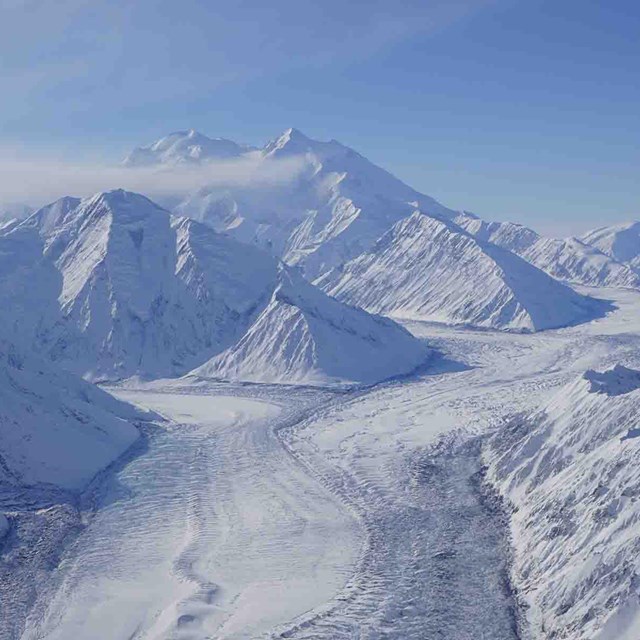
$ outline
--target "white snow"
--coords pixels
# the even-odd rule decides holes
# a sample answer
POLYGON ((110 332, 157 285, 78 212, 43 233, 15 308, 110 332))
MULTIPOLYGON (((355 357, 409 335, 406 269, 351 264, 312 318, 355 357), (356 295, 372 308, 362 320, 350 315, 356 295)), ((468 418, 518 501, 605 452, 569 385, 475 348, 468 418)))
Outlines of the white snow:
POLYGON ((279 270, 275 259, 256 247, 241 244, 190 219, 174 217, 143 196, 116 189, 82 201, 68 197, 41 210, 0 238, 0 291, 11 304, 4 333, 26 349, 35 348, 59 363, 91 380, 118 379, 136 375, 158 377, 183 374, 224 352, 200 373, 228 378, 286 382, 373 382, 409 372, 426 360, 426 348, 395 323, 340 304, 318 291, 301 277, 279 270))
POLYGON ((582 238, 550 239, 512 223, 485 223, 469 213, 458 214, 417 192, 338 141, 320 142, 291 128, 260 150, 185 130, 133 151, 126 166, 191 172, 245 159, 263 168, 296 159, 296 172, 276 184, 220 185, 168 198, 178 217, 140 195, 116 189, 84 200, 64 198, 21 221, 0 225, 0 295, 5 309, 0 338, 0 634, 13 640, 262 638, 363 639, 635 640, 640 619, 640 490, 637 471, 640 442, 640 237, 638 223, 596 230, 582 238), (65 369, 96 379, 118 379, 111 396, 65 369), (145 436, 125 460, 122 455, 140 436, 133 424, 153 416, 156 422, 138 425, 145 436), (599 287, 569 287, 557 279, 599 287), (401 318, 402 325, 366 310, 401 318), (333 298, 303 278, 314 278, 333 298))
MULTIPOLYGON (((192 194, 171 196, 166 202, 177 214, 192 217, 247 243, 260 245, 289 264, 300 266, 310 279, 367 249, 393 224, 410 213, 417 207, 431 214, 449 217, 455 214, 432 198, 414 190, 352 149, 334 140, 327 142, 312 140, 296 129, 289 129, 263 148, 258 158, 264 164, 290 158, 298 158, 302 166, 289 181, 270 187, 260 184, 241 186, 235 184, 211 186, 204 184, 192 194)), ((188 131, 158 141, 154 146, 173 148, 174 140, 179 139, 181 144, 188 144, 188 131)), ((164 164, 169 167, 176 162, 172 154, 164 164)))
POLYGON ((512 253, 491 244, 480 241, 454 224, 416 212, 397 224, 379 240, 373 249, 316 281, 323 290, 345 302, 393 317, 493 328, 535 331, 583 322, 602 314, 607 307, 606 303, 583 296, 553 279, 512 253))
POLYGON ((117 378, 137 374, 154 376, 182 374, 230 345, 247 328, 259 306, 267 303, 277 278, 276 261, 256 248, 240 245, 191 220, 173 217, 143 196, 119 190, 100 194, 80 202, 70 197, 43 209, 19 226, 0 237, 0 292, 12 305, 5 332, 26 348, 35 348, 90 379, 117 378))
POLYGON ((174 132, 150 145, 134 149, 125 159, 123 165, 133 167, 160 165, 170 165, 197 164, 208 161, 235 158, 251 150, 247 145, 240 145, 230 140, 222 138, 212 139, 194 130, 174 132))
MULTIPOLYGON (((217 384, 190 379, 150 383, 139 390, 122 388, 113 390, 122 398, 156 410, 174 420, 149 431, 147 449, 108 479, 96 496, 95 514, 75 544, 67 548, 56 573, 41 582, 45 588, 32 611, 23 639, 83 637, 118 640, 136 633, 151 638, 202 638, 283 637, 333 640, 352 637, 401 639, 481 637, 515 640, 514 602, 503 581, 506 559, 500 521, 484 506, 473 487, 481 464, 476 436, 498 426, 507 412, 530 412, 549 403, 549 396, 581 372, 624 362, 630 370, 640 366, 638 328, 640 297, 636 291, 608 291, 618 309, 608 316, 580 326, 535 334, 478 331, 416 322, 407 323, 411 331, 443 351, 448 359, 432 364, 431 374, 346 393, 296 387, 217 384)), ((588 594, 625 593, 628 554, 607 556, 612 569, 588 594)), ((632 600, 596 628, 608 640, 635 620, 632 600)), ((551 538, 544 518, 531 528, 531 543, 551 557, 562 537, 551 538)), ((619 451, 631 452, 640 438, 629 438, 630 425, 620 423, 603 442, 619 451)), ((639 390, 616 397, 589 391, 589 382, 581 377, 579 393, 602 408, 639 394, 639 390)), ((591 489, 608 481, 609 465, 589 467, 582 504, 589 508, 591 489)), ((553 579, 560 585, 581 578, 583 564, 562 564, 574 574, 553 579)), ((541 497, 540 508, 553 513, 554 493, 541 497)), ((598 429, 608 432, 608 412, 601 412, 598 429)), ((633 526, 625 528, 630 546, 639 538, 633 526)), ((632 487, 631 465, 619 471, 632 487)), ((558 633, 577 638, 559 622, 558 633)), ((571 448, 583 446, 579 429, 571 448)))
POLYGON ((507 427, 495 433, 486 451, 490 478, 516 509, 511 519, 515 551, 514 568, 515 583, 528 604, 533 637, 570 637, 576 640, 599 638, 630 638, 630 628, 639 621, 640 593, 639 529, 640 511, 637 465, 640 446, 638 417, 640 413, 640 372, 619 365, 602 373, 590 371, 560 391, 537 411, 529 415, 515 417, 507 427))
POLYGON ((233 346, 193 372, 199 376, 255 381, 317 384, 340 383, 371 383, 411 372, 426 362, 429 352, 425 344, 416 339, 394 322, 338 302, 306 282, 301 275, 290 268, 281 267, 278 284, 269 303, 243 337, 233 346))
POLYGON ((0 483, 6 487, 46 483, 73 490, 81 489, 101 470, 122 454, 138 438, 138 430, 129 422, 142 416, 132 408, 115 400, 104 392, 70 374, 53 369, 47 364, 25 356, 6 343, 0 341, 0 473, 0 483))
POLYGON ((115 640, 136 637, 180 639, 214 637, 222 639, 259 637, 330 600, 348 579, 359 552, 359 525, 334 496, 320 486, 282 448, 272 430, 282 410, 275 404, 244 398, 124 391, 119 396, 159 412, 174 421, 150 437, 148 454, 130 463, 109 484, 97 514, 77 546, 64 558, 51 589, 29 619, 23 638, 115 640))
POLYGON ((508 222, 486 222, 466 212, 456 216, 455 222, 480 240, 490 242, 517 254, 530 263, 557 279, 589 286, 617 287, 640 287, 640 275, 636 273, 628 266, 614 259, 606 253, 582 240, 572 237, 561 239, 544 237, 524 226, 508 222))
POLYGON ((640 222, 635 222, 599 228, 585 234, 582 238, 584 242, 598 249, 614 259, 627 265, 640 275, 640 222))

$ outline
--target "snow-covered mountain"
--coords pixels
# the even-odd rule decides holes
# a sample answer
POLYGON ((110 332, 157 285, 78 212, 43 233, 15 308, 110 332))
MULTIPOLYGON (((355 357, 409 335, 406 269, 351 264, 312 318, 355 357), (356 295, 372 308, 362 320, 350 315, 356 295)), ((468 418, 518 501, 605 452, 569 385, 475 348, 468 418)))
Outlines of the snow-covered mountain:
POLYGON ((573 237, 562 239, 543 237, 527 227, 509 222, 486 222, 472 214, 465 212, 455 216, 455 222, 480 240, 491 242, 518 255, 555 278, 589 286, 640 287, 640 276, 610 253, 606 252, 584 240, 573 237))
MULTIPOLYGON (((274 290, 284 291, 276 259, 254 246, 243 245, 188 218, 174 217, 143 196, 118 189, 81 200, 65 198, 38 211, 28 220, 0 236, 0 293, 11 311, 6 316, 3 334, 26 349, 34 348, 66 367, 92 380, 122 378, 137 374, 148 377, 182 375, 232 346, 251 328, 264 334, 256 338, 266 342, 276 338, 286 342, 295 352, 313 335, 311 361, 285 363, 286 356, 277 364, 278 380, 306 376, 317 370, 333 378, 344 374, 354 380, 366 379, 349 368, 349 359, 362 357, 362 351, 341 342, 344 332, 359 335, 375 347, 366 353, 380 360, 371 368, 370 377, 381 379, 407 371, 416 365, 402 350, 409 343, 417 355, 422 346, 392 322, 372 319, 365 313, 349 309, 313 290, 313 286, 290 274, 285 288, 290 297, 314 301, 309 310, 328 321, 322 326, 322 341, 315 334, 287 334, 296 327, 252 323, 273 311, 274 290), (330 365, 336 344, 345 346, 341 361, 330 365), (383 345, 390 351, 383 358, 383 345), (370 329, 379 326, 378 336, 370 329), (397 349, 395 362, 390 356, 397 349)), ((261 357, 236 346, 250 359, 261 357)))
POLYGON ((581 239, 586 243, 596 248, 616 260, 627 265, 640 275, 640 221, 595 229, 583 235, 581 239))
POLYGON ((84 487, 96 473, 122 454, 139 436, 131 421, 142 418, 141 412, 77 377, 24 354, 5 341, 0 341, 0 465, 0 483, 6 491, 13 485, 20 486, 42 483, 52 484, 65 489, 78 490, 84 487))
POLYGON ((374 248, 317 280, 316 284, 329 294, 345 302, 362 307, 372 312, 395 317, 492 328, 534 331, 564 326, 588 320, 605 312, 606 303, 580 295, 512 253, 492 244, 479 240, 450 221, 439 220, 416 212, 397 224, 379 239, 374 248))
POLYGON ((0 228, 1 228, 11 221, 19 221, 24 219, 33 213, 33 208, 24 203, 0 203, 0 228))
POLYGON ((90 378, 126 377, 135 373, 151 376, 182 374, 232 344, 249 325, 257 308, 268 301, 277 277, 275 260, 260 250, 234 242, 193 221, 174 217, 144 197, 119 190, 100 194, 86 200, 64 199, 45 208, 0 238, 0 292, 12 305, 9 320, 11 339, 46 352, 49 357, 90 378))
POLYGON ((268 382, 321 383, 341 382, 358 383, 373 383, 391 377, 411 372, 426 361, 429 351, 426 346, 394 322, 341 303, 331 298, 304 280, 300 274, 285 266, 280 269, 279 281, 269 303, 245 334, 235 345, 195 371, 200 376, 268 382))
MULTIPOLYGON (((311 139, 296 129, 289 129, 265 146, 255 158, 257 163, 265 164, 298 160, 292 178, 269 186, 261 183, 247 186, 229 185, 204 186, 172 206, 175 213, 205 222, 216 230, 227 232, 237 239, 263 247, 289 264, 300 266, 308 277, 314 277, 368 249, 385 230, 417 208, 428 214, 449 217, 455 214, 431 198, 414 190, 352 149, 336 141, 323 142, 311 139)), ((191 157, 190 145, 193 138, 200 140, 205 137, 194 132, 181 132, 158 141, 148 149, 160 149, 153 159, 171 166, 179 158, 191 157)), ((130 156, 126 164, 140 164, 130 156)), ((202 141, 197 147, 207 147, 202 141)), ((135 159, 141 154, 136 150, 135 159)))
POLYGON ((199 164, 203 162, 214 160, 224 160, 238 157, 252 149, 246 145, 241 145, 224 138, 210 138, 190 128, 191 130, 174 132, 150 145, 136 148, 122 161, 125 166, 135 167, 161 165, 168 165, 199 164))
POLYGON ((638 479, 638 457, 640 453, 640 372, 618 366, 602 373, 591 371, 563 389, 535 414, 517 417, 489 440, 485 452, 489 479, 514 509, 511 518, 514 553, 513 581, 526 605, 533 637, 584 640, 636 640, 640 623, 640 487, 638 479))

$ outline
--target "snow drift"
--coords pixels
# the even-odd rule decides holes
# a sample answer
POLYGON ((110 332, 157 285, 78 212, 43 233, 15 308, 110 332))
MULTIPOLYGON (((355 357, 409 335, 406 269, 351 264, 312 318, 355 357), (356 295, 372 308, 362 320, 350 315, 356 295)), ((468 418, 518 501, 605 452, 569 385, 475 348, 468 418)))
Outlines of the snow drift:
POLYGON ((323 290, 342 301, 362 307, 372 312, 402 318, 502 329, 535 331, 569 325, 585 321, 602 314, 608 307, 607 303, 580 295, 515 255, 490 243, 480 241, 451 222, 437 219, 416 212, 383 235, 372 250, 337 268, 316 281, 323 290))
POLYGON ((411 372, 426 361, 429 351, 426 346, 394 322, 341 303, 329 297, 308 283, 296 272, 284 266, 280 270, 279 281, 269 303, 238 343, 195 371, 196 375, 265 382, 314 383, 324 384, 332 382, 373 383, 391 377, 411 372))
POLYGON ((571 638, 575 640, 635 640, 640 622, 640 484, 638 478, 638 457, 640 453, 640 372, 618 366, 603 373, 591 371, 563 389, 537 412, 516 418, 489 439, 484 453, 488 468, 488 477, 514 509, 511 518, 514 552, 513 580, 527 606, 533 637, 571 638))

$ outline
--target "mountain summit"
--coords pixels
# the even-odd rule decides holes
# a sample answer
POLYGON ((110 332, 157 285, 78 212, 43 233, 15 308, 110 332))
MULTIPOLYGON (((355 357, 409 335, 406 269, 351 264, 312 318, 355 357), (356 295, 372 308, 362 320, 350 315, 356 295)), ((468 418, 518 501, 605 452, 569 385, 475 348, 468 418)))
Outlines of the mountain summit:
POLYGON ((224 138, 210 138, 192 128, 186 131, 174 132, 158 140, 150 145, 136 148, 123 161, 124 166, 135 167, 161 165, 199 164, 206 161, 236 158, 251 150, 249 146, 239 144, 224 138))
MULTIPOLYGON (((177 214, 197 219, 244 242, 258 245, 289 264, 299 266, 308 278, 314 278, 367 249, 392 225, 417 208, 427 214, 448 218, 456 214, 432 198, 420 193, 352 149, 334 140, 326 142, 312 139, 296 129, 290 128, 264 146, 258 156, 251 156, 261 168, 277 162, 290 171, 288 178, 278 171, 279 180, 273 186, 260 183, 203 185, 193 193, 167 198, 167 204, 177 214), (298 159, 294 166, 283 162, 298 159)), ((202 151, 223 143, 211 141, 195 144, 194 139, 201 134, 182 133, 168 136, 147 147, 134 151, 124 163, 133 166, 153 161, 169 166, 180 164, 194 164, 194 159, 214 154, 202 151)), ((246 147, 238 145, 230 149, 228 157, 238 157, 246 147)))

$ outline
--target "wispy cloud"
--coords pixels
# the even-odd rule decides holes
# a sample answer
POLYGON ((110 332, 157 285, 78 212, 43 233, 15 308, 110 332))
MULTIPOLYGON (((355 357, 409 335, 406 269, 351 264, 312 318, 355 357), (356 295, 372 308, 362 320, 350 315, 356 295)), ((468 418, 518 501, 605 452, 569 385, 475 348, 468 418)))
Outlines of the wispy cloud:
POLYGON ((75 163, 46 158, 16 158, 7 153, 0 153, 0 197, 2 202, 23 203, 36 207, 66 195, 84 197, 100 191, 122 188, 141 193, 153 198, 187 193, 205 186, 212 187, 239 187, 251 185, 253 189, 269 188, 287 183, 295 179, 306 165, 303 157, 294 157, 264 161, 256 154, 250 154, 240 159, 208 163, 196 166, 179 166, 168 169, 149 167, 134 168, 90 163, 75 163))

